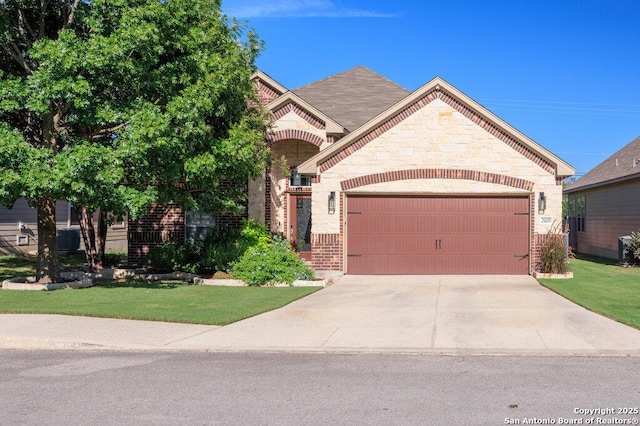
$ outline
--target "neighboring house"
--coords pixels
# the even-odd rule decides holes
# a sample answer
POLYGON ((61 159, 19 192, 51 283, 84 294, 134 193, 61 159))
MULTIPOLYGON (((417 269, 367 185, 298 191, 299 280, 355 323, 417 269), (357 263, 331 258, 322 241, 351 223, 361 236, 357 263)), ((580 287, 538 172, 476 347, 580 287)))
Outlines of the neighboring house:
MULTIPOLYGON (((37 216, 36 209, 30 207, 25 199, 18 199, 11 210, 0 206, 0 254, 37 255, 38 236, 37 231, 37 216)), ((79 248, 84 248, 80 235, 78 222, 71 203, 63 201, 56 201, 56 220, 58 232, 58 251, 63 252, 71 252, 79 248)), ((127 248, 126 232, 127 220, 111 225, 107 235, 107 251, 125 252, 127 248)))
POLYGON ((638 137, 598 165, 565 189, 567 195, 570 230, 570 244, 577 252, 618 260, 618 238, 640 230, 640 137, 638 137))
MULTIPOLYGON (((268 138, 275 159, 286 158, 287 171, 277 164, 265 171, 263 178, 248 184, 248 216, 267 224, 273 232, 283 234, 315 269, 357 274, 530 274, 535 266, 538 246, 544 237, 562 218, 562 179, 575 173, 572 167, 500 119, 442 79, 436 78, 412 93, 364 67, 358 67, 291 91, 260 71, 253 77, 259 99, 272 113, 273 128, 268 138)), ((130 225, 129 262, 141 264, 148 249, 163 238, 184 235, 184 215, 174 206, 161 206, 143 221, 130 225)))

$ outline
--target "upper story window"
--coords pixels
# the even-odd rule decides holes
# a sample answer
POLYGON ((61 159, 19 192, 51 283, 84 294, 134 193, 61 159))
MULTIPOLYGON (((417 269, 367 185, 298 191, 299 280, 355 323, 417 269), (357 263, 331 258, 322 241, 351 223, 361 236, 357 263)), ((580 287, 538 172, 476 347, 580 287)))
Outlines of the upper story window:
POLYGON ((297 170, 297 168, 293 168, 290 175, 289 180, 289 186, 294 187, 307 187, 311 186, 311 177, 309 176, 300 175, 297 170))

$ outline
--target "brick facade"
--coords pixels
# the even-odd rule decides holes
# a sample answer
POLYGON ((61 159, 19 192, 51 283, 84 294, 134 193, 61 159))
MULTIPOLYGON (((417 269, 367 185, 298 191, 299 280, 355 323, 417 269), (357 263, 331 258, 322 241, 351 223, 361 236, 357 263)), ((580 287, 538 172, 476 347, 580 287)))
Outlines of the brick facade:
POLYGON ((343 270, 342 251, 342 236, 339 234, 312 234, 312 267, 316 270, 334 270, 338 271, 343 270))
POLYGON ((128 226, 128 264, 131 266, 147 266, 148 254, 151 249, 157 246, 170 242, 184 242, 185 234, 185 230, 184 215, 182 210, 177 204, 157 204, 152 206, 146 214, 135 221, 129 219, 128 226))
MULTIPOLYGON (((165 204, 154 204, 145 215, 138 219, 128 221, 128 265, 136 267, 147 266, 149 251, 153 248, 166 243, 172 242, 180 244, 185 243, 185 216, 184 211, 179 205, 172 203, 165 204)), ((215 228, 239 228, 243 220, 247 219, 247 201, 238 203, 243 207, 243 214, 225 213, 214 213, 215 228)))

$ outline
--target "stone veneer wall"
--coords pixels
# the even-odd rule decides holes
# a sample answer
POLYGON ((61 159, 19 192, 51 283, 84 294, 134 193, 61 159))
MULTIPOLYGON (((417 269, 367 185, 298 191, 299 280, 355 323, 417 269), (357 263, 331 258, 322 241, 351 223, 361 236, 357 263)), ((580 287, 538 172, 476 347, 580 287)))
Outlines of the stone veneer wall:
MULTIPOLYGON (((507 196, 528 195, 531 201, 530 252, 532 268, 537 262, 539 234, 545 234, 552 228, 553 223, 561 220, 562 188, 546 161, 537 157, 525 147, 486 123, 469 116, 468 111, 459 112, 449 101, 435 98, 393 120, 393 125, 387 125, 372 137, 366 137, 332 156, 320 165, 321 177, 313 186, 313 230, 318 236, 335 235, 344 235, 343 203, 335 215, 327 215, 326 202, 329 192, 334 191, 339 198, 344 193, 389 194, 410 194, 425 196, 503 195, 507 196), (541 215, 537 209, 537 200, 540 192, 545 192, 547 199, 547 210, 541 215), (552 224, 541 224, 540 216, 550 217, 552 224)), ((324 259, 335 254, 318 252, 313 255, 318 259, 324 259)), ((316 250, 333 250, 329 245, 317 243, 316 250)), ((332 237, 342 247, 345 242, 332 237)), ((339 255, 344 263, 344 252, 339 255)))

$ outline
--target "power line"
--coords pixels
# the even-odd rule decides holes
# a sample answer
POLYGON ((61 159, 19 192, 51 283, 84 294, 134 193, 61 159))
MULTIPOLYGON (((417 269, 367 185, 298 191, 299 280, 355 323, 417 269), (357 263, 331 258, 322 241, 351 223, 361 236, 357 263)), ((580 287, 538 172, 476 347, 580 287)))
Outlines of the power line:
POLYGON ((515 102, 522 103, 520 102, 529 103, 544 103, 549 104, 553 103, 560 104, 586 105, 614 106, 617 107, 635 107, 640 108, 640 104, 625 104, 603 103, 586 102, 564 101, 542 100, 512 100, 508 99, 488 98, 484 98, 484 101, 510 102, 515 102))
POLYGON ((489 99, 479 99, 486 102, 485 106, 491 109, 507 111, 526 112, 571 114, 592 115, 604 115, 628 117, 633 117, 640 116, 640 104, 623 104, 601 103, 555 101, 523 100, 489 99))

